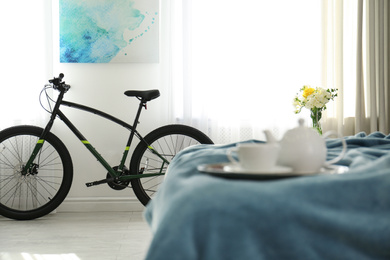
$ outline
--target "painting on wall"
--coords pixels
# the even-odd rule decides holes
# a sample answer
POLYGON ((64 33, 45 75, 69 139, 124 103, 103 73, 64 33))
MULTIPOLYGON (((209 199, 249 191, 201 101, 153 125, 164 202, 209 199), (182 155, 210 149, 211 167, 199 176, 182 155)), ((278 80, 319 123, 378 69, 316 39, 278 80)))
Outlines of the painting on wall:
POLYGON ((104 63, 127 62, 139 62, 156 63, 159 59, 159 0, 59 0, 60 38, 60 63, 104 63))

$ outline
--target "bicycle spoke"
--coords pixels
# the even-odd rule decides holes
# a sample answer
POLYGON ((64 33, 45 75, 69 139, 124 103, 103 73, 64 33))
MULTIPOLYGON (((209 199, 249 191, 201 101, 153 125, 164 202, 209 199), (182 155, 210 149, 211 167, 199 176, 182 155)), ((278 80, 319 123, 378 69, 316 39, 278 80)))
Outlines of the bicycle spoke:
POLYGON ((63 166, 59 154, 50 144, 45 142, 35 159, 33 163, 37 166, 35 170, 24 175, 21 173, 24 163, 27 161, 39 138, 35 136, 23 135, 19 135, 7 139, 1 144, 0 157, 0 203, 6 207, 20 211, 34 210, 47 204, 57 193, 63 181, 63 166))
MULTIPOLYGON (((210 139, 198 130, 191 127, 180 125, 169 125, 155 130, 145 137, 146 142, 154 149, 152 151, 145 146, 139 145, 136 149, 132 158, 131 171, 136 173, 147 174, 151 174, 160 173, 165 174, 168 169, 168 165, 173 159, 177 153, 190 146, 202 143, 213 143, 210 139)), ((158 190, 165 177, 162 175, 160 176, 146 177, 132 180, 131 182, 135 193, 138 198, 145 206, 158 190)))

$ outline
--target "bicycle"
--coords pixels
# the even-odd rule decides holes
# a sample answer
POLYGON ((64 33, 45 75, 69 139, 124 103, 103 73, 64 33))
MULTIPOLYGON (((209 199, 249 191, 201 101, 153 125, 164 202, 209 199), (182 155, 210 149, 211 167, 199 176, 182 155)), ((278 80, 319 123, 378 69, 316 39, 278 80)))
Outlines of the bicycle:
POLYGON ((104 184, 115 190, 121 190, 125 188, 132 188, 138 200, 144 205, 148 203, 162 182, 168 166, 173 157, 180 151, 189 146, 199 144, 213 144, 212 140, 202 132, 190 126, 175 124, 162 126, 150 132, 144 137, 136 130, 142 109, 147 107, 148 102, 161 96, 159 90, 127 90, 124 94, 129 97, 135 97, 140 101, 133 125, 127 123, 102 111, 83 105, 63 100, 65 93, 71 88, 63 80, 64 76, 61 72, 58 78, 53 78, 42 90, 40 96, 41 106, 51 114, 50 118, 45 128, 24 125, 7 128, 0 132, 0 215, 17 220, 29 220, 41 217, 48 214, 57 208, 65 199, 71 187, 73 176, 73 166, 71 156, 64 143, 50 131, 56 118, 60 118, 96 159, 107 171, 106 177, 100 180, 86 183, 87 187, 104 184), (95 114, 122 126, 131 132, 122 155, 117 166, 112 167, 72 123, 59 108, 65 106, 95 114), (135 135, 140 140, 131 156, 129 169, 125 165, 135 135), (52 89, 60 91, 55 102, 48 94, 47 90, 52 89), (49 106, 47 110, 42 104, 42 96, 45 92, 49 106), (54 108, 49 104, 54 101, 54 108))

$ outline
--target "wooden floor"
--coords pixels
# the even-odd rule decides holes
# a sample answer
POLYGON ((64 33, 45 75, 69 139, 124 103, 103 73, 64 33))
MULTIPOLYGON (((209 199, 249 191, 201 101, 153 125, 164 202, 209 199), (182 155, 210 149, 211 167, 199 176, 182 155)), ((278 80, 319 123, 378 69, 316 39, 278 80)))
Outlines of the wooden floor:
POLYGON ((17 221, 8 219, 0 216, 0 260, 7 260, 90 260, 97 260, 101 259, 108 260, 139 260, 144 259, 151 238, 151 234, 149 228, 143 218, 141 212, 107 212, 73 213, 61 213, 51 214, 42 218, 30 221, 17 221))

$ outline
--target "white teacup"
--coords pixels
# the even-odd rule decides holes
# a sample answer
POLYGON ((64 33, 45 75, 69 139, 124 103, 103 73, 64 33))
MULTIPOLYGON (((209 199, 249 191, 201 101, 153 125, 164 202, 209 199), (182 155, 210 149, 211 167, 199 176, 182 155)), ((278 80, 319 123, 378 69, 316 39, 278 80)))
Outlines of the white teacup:
POLYGON ((234 164, 242 169, 250 171, 265 171, 273 169, 276 165, 278 157, 279 147, 277 144, 263 143, 240 143, 235 147, 227 150, 227 156, 230 161, 234 164), (236 152, 238 156, 238 161, 232 155, 233 152, 236 152))

